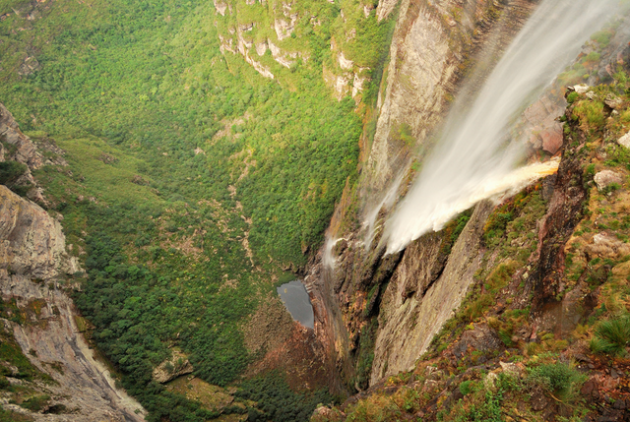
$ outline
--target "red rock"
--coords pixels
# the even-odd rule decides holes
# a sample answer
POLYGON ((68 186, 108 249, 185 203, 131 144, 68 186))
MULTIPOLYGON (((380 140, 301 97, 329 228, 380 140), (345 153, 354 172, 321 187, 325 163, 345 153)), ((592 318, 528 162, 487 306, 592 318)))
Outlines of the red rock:
POLYGON ((584 383, 581 389, 581 393, 583 396, 590 397, 594 397, 594 398, 598 396, 597 392, 598 388, 598 383, 595 377, 593 377, 584 383))
POLYGON ((542 145, 544 150, 548 152, 553 155, 556 154, 561 147, 563 143, 563 134, 562 125, 558 124, 554 124, 553 126, 541 132, 541 137, 543 141, 542 145))

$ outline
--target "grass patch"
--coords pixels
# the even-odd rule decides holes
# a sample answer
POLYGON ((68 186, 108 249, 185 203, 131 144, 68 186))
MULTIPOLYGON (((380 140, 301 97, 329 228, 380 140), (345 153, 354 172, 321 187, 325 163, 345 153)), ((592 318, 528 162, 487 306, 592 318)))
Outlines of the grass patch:
POLYGON ((626 348, 630 343, 630 315, 627 314, 620 317, 600 322, 595 329, 595 334, 590 344, 591 349, 597 353, 601 353, 610 354, 618 356, 626 356, 626 348))

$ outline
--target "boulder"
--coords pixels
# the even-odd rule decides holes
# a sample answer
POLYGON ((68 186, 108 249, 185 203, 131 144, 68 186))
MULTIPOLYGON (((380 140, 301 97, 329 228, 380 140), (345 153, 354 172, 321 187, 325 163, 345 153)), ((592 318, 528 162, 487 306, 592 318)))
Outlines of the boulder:
POLYGON ((576 85, 573 87, 575 92, 576 92, 579 94, 584 94, 588 92, 591 88, 591 87, 585 84, 581 85, 576 85))
POLYGON ((629 132, 617 140, 617 143, 622 146, 626 148, 630 148, 630 132, 629 132))
POLYGON ((499 362, 503 372, 504 373, 511 376, 518 377, 522 374, 523 370, 522 364, 520 365, 516 363, 503 362, 499 362))
POLYGON ((611 185, 615 183, 620 185, 623 180, 620 174, 610 170, 604 170, 599 172, 594 176, 594 180, 597 186, 598 190, 602 190, 611 185))
MULTIPOLYGON (((595 235, 593 238, 593 243, 585 246, 585 251, 592 257, 598 257, 604 259, 616 259, 630 254, 630 245, 621 241, 614 236, 604 232, 595 235)), ((617 269, 621 270, 622 268, 617 269)))
POLYGON ((557 124, 552 127, 546 129, 542 131, 540 135, 542 139, 542 148, 546 151, 553 155, 559 151, 562 146, 563 142, 563 134, 562 125, 557 124))
POLYGON ((620 98, 611 93, 607 95, 604 102, 606 106, 607 106, 611 109, 616 110, 622 108, 623 102, 624 101, 620 98))
POLYGON ((462 335, 461 340, 457 343, 453 349, 453 354, 459 358, 463 357, 466 353, 469 347, 471 347, 475 350, 480 351, 487 351, 500 349, 503 344, 494 331, 485 325, 480 325, 471 330, 467 331, 462 335))
POLYGON ((157 382, 164 384, 180 376, 192 373, 194 369, 192 365, 184 354, 177 350, 173 350, 171 358, 166 360, 153 370, 153 379, 157 382))

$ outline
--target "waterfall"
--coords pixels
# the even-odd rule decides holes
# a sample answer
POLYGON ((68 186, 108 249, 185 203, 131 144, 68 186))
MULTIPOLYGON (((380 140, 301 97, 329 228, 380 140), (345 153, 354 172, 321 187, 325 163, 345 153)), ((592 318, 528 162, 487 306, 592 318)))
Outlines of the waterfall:
POLYGON ((510 129, 524 110, 551 84, 556 77, 577 55, 581 47, 592 33, 602 27, 618 10, 619 0, 543 0, 488 77, 473 101, 458 100, 446 120, 445 127, 433 152, 429 155, 409 192, 385 224, 383 242, 387 242, 387 253, 399 252, 409 243, 426 233, 439 230, 453 217, 469 208, 477 202, 509 191, 513 192, 553 169, 554 163, 515 170, 519 161, 523 158, 524 142, 511 136, 510 129))

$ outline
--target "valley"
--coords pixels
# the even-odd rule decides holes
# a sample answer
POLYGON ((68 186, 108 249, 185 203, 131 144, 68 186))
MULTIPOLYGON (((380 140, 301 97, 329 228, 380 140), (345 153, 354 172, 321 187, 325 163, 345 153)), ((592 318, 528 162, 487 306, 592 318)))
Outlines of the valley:
POLYGON ((550 0, 325 0, 226 0, 177 2, 169 0, 0 0, 0 321, 0 421, 63 421, 250 422, 628 420, 630 374, 627 370, 629 297, 627 192, 630 71, 630 24, 626 2, 580 0, 580 7, 557 2, 560 12, 544 13, 550 0), (504 57, 521 57, 500 75, 504 57), (510 50, 528 40, 528 53, 510 50), (454 138, 453 151, 436 160, 454 138))

